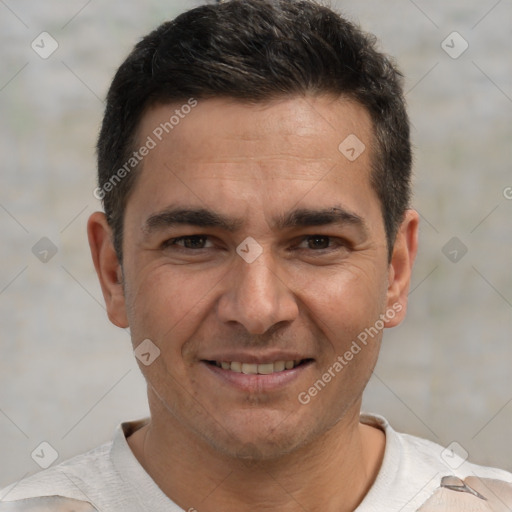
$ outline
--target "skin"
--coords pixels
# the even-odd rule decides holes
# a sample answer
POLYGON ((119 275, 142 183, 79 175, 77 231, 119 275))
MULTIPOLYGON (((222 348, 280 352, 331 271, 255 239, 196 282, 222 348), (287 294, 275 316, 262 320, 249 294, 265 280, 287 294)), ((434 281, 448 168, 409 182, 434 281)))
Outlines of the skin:
MULTIPOLYGON (((128 201, 125 216, 122 268, 116 257, 109 227, 102 212, 93 213, 88 222, 89 243, 111 321, 120 328, 130 327, 134 347, 149 338, 161 352, 151 365, 139 365, 147 381, 151 421, 127 439, 133 453, 162 490, 186 511, 192 507, 201 512, 224 510, 353 511, 371 486, 381 464, 385 443, 384 432, 359 423, 361 396, 377 360, 382 332, 373 338, 306 406, 298 402, 298 394, 308 390, 365 329, 374 325, 381 315, 398 304, 403 308, 384 324, 387 329, 400 323, 405 315, 411 271, 417 248, 418 214, 407 210, 389 262, 380 202, 370 183, 372 124, 366 109, 353 102, 328 96, 286 98, 252 106, 228 99, 203 100, 147 156, 128 201), (308 359, 284 385, 269 384, 272 376, 255 377, 244 387, 235 386, 204 361, 220 357, 259 357, 274 360, 284 355, 308 359), (231 226, 204 226, 158 222, 148 230, 147 219, 169 208, 206 209, 229 218, 231 226), (317 218, 314 225, 280 225, 278 221, 298 209, 350 212, 352 221, 329 223, 317 218), (337 148, 349 134, 355 134, 367 149, 352 163, 337 148), (263 253, 249 264, 235 250, 248 237, 255 239, 263 253), (207 238, 178 239, 199 234, 207 238)), ((176 105, 157 105, 146 113, 138 130, 141 142, 174 113, 176 105)))

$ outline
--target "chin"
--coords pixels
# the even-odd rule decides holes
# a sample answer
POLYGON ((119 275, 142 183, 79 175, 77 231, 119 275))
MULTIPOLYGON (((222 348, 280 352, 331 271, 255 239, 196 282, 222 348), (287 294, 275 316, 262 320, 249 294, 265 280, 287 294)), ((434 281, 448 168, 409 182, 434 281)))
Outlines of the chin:
POLYGON ((259 440, 253 436, 253 441, 233 443, 229 446, 225 446, 223 451, 226 455, 235 459, 251 462, 259 462, 276 460, 293 452, 301 446, 297 439, 290 438, 273 441, 263 438, 259 440))
POLYGON ((275 460, 294 452, 315 439, 323 429, 316 425, 308 429, 302 424, 292 424, 286 422, 287 416, 279 421, 264 421, 260 418, 257 419, 253 417, 249 425, 228 423, 224 422, 226 428, 220 438, 209 436, 208 443, 216 450, 232 458, 254 462, 275 460))

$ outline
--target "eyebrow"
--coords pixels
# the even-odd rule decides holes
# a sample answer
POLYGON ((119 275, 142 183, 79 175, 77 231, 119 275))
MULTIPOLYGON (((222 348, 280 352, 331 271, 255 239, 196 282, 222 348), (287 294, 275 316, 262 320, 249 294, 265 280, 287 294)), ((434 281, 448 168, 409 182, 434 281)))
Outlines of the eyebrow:
MULTIPOLYGON (((218 228, 230 232, 234 232, 240 229, 244 223, 243 218, 233 218, 205 208, 176 208, 172 207, 151 215, 143 225, 143 232, 148 235, 159 230, 178 225, 191 225, 199 227, 218 228)), ((296 209, 274 219, 274 226, 280 230, 295 228, 329 225, 352 225, 361 230, 364 234, 368 233, 367 225, 362 217, 341 207, 333 207, 321 209, 312 209, 306 208, 296 209)))
POLYGON ((161 229, 178 225, 194 225, 200 227, 214 227, 233 232, 240 228, 243 222, 241 219, 232 219, 226 216, 204 208, 192 209, 194 208, 171 208, 152 215, 144 222, 143 231, 148 234, 161 229))
POLYGON ((296 209, 279 218, 275 224, 280 229, 303 227, 309 227, 327 225, 352 225, 359 228, 366 234, 368 229, 364 220, 362 217, 341 207, 333 207, 319 210, 313 209, 296 209))

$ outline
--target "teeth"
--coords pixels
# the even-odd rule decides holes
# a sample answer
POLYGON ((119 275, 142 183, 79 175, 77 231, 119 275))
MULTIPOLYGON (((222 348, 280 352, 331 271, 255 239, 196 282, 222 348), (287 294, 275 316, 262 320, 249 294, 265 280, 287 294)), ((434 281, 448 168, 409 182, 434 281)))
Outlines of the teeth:
POLYGON ((274 363, 274 367, 273 371, 277 372, 282 371, 285 369, 286 365, 285 361, 279 361, 274 363))
POLYGON ((256 364, 251 364, 243 363, 242 366, 242 373, 247 374, 257 374, 258 372, 258 365, 256 364))
POLYGON ((221 362, 215 362, 215 365, 225 370, 230 370, 239 373, 268 375, 273 373, 291 369, 298 365, 302 360, 292 360, 286 361, 277 361, 273 363, 268 363, 258 364, 252 363, 230 362, 223 361, 221 362))
MULTIPOLYGON (((240 373, 242 372, 242 364, 239 362, 232 362, 230 366, 231 371, 234 371, 240 373)), ((227 363, 228 365, 229 368, 229 363, 227 363)))
POLYGON ((266 364, 261 364, 257 365, 257 370, 258 374, 268 375, 274 372, 274 364, 272 363, 268 363, 266 364))

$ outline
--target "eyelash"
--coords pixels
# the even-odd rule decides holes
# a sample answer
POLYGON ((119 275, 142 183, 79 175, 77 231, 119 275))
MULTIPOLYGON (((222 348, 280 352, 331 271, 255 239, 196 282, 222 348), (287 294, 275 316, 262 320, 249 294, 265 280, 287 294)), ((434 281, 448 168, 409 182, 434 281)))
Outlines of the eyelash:
MULTIPOLYGON (((305 235, 302 239, 300 243, 317 238, 318 239, 328 239, 329 243, 329 247, 315 250, 316 249, 310 249, 315 252, 330 251, 336 250, 338 248, 350 248, 350 244, 344 239, 339 238, 326 235, 314 234, 312 235, 305 235)), ((162 243, 162 248, 168 248, 173 246, 180 248, 177 250, 188 251, 197 251, 205 249, 209 249, 209 247, 203 247, 194 249, 189 247, 185 247, 181 245, 178 245, 178 242, 195 239, 205 239, 209 241, 209 235, 190 235, 169 239, 162 243)), ((311 248, 300 248, 303 250, 307 250, 311 248)))
MULTIPOLYGON (((178 242, 184 240, 196 239, 201 238, 208 238, 208 235, 192 235, 188 236, 184 236, 170 239, 163 242, 162 247, 165 248, 170 247, 174 245, 178 242)), ((196 249, 192 249, 182 246, 177 246, 184 250, 198 250, 196 249)), ((205 248, 200 248, 203 249, 205 248)))

